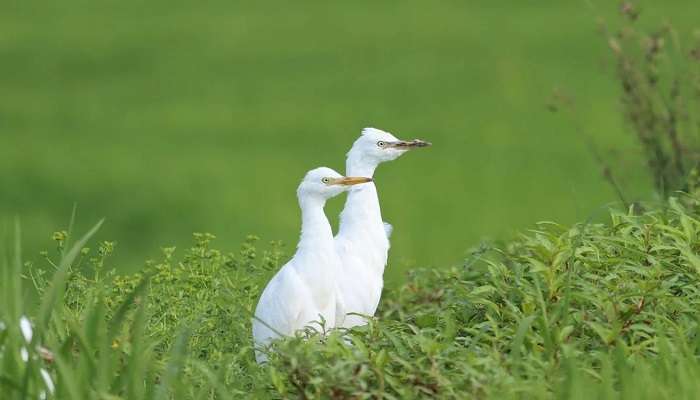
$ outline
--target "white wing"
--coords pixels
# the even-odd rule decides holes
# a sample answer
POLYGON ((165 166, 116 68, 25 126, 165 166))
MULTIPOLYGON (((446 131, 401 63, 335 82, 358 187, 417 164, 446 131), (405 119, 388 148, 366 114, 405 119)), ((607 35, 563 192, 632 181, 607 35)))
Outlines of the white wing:
MULTIPOLYGON (((308 289, 299 278, 290 264, 286 264, 272 279, 263 291, 255 311, 255 317, 253 321, 253 336, 256 345, 261 346, 267 345, 270 341, 283 335, 292 335, 295 330, 300 328, 298 321, 304 307, 308 307, 308 289)), ((265 360, 264 354, 256 352, 256 357, 259 363, 265 360)))
POLYGON ((391 239, 390 238, 393 232, 393 226, 390 224, 386 222, 383 222, 384 228, 386 235, 387 239, 391 239))

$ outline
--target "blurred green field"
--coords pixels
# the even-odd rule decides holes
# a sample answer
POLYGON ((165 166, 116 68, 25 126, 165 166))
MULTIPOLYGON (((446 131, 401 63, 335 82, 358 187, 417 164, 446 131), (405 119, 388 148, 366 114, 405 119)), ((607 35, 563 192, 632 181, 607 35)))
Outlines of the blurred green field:
MULTIPOLYGON (((433 142, 434 146, 381 167, 376 175, 385 219, 395 226, 390 264, 390 280, 407 266, 454 264, 483 237, 500 238, 542 219, 567 223, 596 216, 616 196, 600 177, 596 165, 570 119, 546 111, 551 92, 557 87, 575 95, 580 126, 603 148, 616 147, 626 168, 618 172, 630 198, 650 198, 651 191, 634 157, 635 147, 617 111, 617 89, 604 41, 596 31, 596 16, 613 17, 618 3, 574 1, 525 2, 521 1, 290 2, 70 1, 58 3, 4 1, 0 19, 0 217, 21 216, 28 259, 50 245, 50 232, 65 227, 74 201, 78 203, 80 231, 103 216, 108 218, 99 238, 118 241, 115 265, 137 267, 162 245, 187 245, 192 231, 207 231, 218 235, 217 247, 234 250, 248 232, 269 240, 282 239, 292 251, 300 224, 294 189, 306 170, 323 164, 343 171, 345 154, 363 126, 376 126, 406 138, 422 137, 433 142)), ((700 6, 693 0, 643 3, 642 22, 672 21, 682 34, 700 20, 700 6)), ((335 218, 344 199, 333 199, 326 211, 335 218)))

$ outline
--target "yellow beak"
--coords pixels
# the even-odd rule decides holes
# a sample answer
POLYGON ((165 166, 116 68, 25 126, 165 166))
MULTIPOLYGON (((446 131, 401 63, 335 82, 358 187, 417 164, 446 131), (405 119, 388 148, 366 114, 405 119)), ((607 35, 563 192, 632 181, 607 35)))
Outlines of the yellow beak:
POLYGON ((334 180, 331 184, 335 185, 339 185, 350 186, 365 183, 374 181, 371 179, 373 178, 361 177, 342 177, 344 178, 339 178, 334 180))

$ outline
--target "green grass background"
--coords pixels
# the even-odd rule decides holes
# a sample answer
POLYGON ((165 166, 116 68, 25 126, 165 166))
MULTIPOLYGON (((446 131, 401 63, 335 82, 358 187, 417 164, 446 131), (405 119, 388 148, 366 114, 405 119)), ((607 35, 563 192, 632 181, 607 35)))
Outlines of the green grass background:
MULTIPOLYGON (((405 138, 421 137, 435 145, 382 166, 376 175, 385 219, 395 225, 389 279, 395 282, 403 268, 416 265, 443 265, 459 262, 465 251, 484 237, 502 238, 541 219, 570 222, 600 215, 601 207, 615 199, 570 118, 548 112, 546 104, 555 87, 574 95, 577 106, 576 120, 602 149, 615 148, 622 167, 617 171, 630 198, 651 198, 650 189, 618 111, 616 85, 605 42, 595 29, 598 15, 614 20, 617 2, 553 1, 413 1, 295 2, 73 1, 59 2, 3 1, 0 16, 0 216, 20 215, 29 259, 49 245, 50 232, 65 227, 73 202, 78 202, 80 231, 104 215, 108 220, 99 238, 118 241, 115 265, 136 268, 162 245, 187 245, 192 231, 209 231, 219 236, 217 247, 235 249, 247 233, 284 241, 291 253, 300 227, 294 189, 307 169, 322 165, 342 170, 346 151, 364 126, 377 126, 405 138)), ((683 35, 700 20, 700 8, 695 1, 642 2, 642 24, 671 20, 683 35)), ((326 210, 334 219, 345 200, 333 199, 326 210)))

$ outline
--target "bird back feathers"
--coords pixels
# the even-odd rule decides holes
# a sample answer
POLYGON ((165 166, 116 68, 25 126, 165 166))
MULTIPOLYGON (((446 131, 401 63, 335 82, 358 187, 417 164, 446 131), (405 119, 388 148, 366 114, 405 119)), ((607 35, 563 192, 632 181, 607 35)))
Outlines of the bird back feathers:
POLYGON ((383 222, 385 232, 387 239, 391 239, 390 238, 393 232, 393 226, 390 224, 386 222, 383 222))

